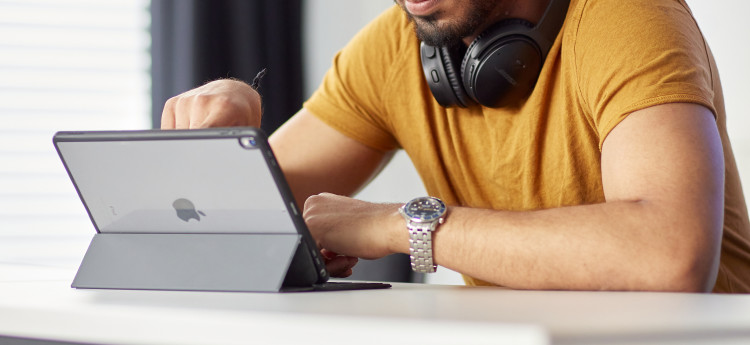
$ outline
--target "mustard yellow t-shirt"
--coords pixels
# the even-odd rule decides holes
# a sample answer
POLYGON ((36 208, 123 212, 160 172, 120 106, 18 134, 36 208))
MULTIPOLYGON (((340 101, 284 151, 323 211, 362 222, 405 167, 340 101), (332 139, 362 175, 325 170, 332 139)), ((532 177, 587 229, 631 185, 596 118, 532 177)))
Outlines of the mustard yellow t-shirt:
MULTIPOLYGON (((550 51, 533 92, 519 107, 494 109, 475 105, 468 108, 444 108, 435 101, 424 79, 419 54, 419 44, 412 25, 397 5, 388 10, 362 30, 336 57, 321 86, 304 106, 333 128, 373 148, 384 151, 403 148, 411 158, 429 193, 453 205, 504 210, 531 210, 604 202, 600 164, 601 146, 609 132, 630 113, 650 106, 673 102, 688 102, 704 105, 715 114, 723 143, 726 166, 725 214, 720 269, 714 292, 750 292, 750 225, 735 162, 726 131, 726 117, 719 77, 713 58, 686 4, 680 0, 572 0, 562 29, 550 51)), ((470 277, 464 277, 468 284, 487 284, 470 277)))

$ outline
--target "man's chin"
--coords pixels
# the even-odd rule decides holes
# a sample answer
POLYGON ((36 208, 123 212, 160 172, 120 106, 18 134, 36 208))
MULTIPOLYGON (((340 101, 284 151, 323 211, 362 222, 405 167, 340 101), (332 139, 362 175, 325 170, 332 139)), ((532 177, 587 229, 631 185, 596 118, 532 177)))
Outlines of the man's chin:
POLYGON ((464 43, 464 38, 469 37, 473 37, 480 27, 482 27, 485 21, 489 19, 493 10, 499 2, 495 0, 477 0, 469 3, 473 6, 456 10, 463 13, 456 13, 440 8, 434 8, 434 11, 426 11, 424 15, 417 16, 410 12, 405 8, 403 0, 396 1, 406 14, 410 21, 414 22, 416 34, 419 39, 427 44, 435 46, 446 46, 464 43))
POLYGON ((419 40, 431 46, 449 46, 461 41, 462 37, 457 36, 449 30, 441 27, 433 21, 426 21, 414 20, 416 36, 419 40))

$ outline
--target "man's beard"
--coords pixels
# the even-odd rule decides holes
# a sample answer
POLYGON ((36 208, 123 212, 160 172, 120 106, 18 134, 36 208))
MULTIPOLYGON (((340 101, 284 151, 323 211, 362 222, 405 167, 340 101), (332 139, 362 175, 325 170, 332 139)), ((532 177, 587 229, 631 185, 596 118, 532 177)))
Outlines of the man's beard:
POLYGON ((481 0, 479 1, 472 1, 466 6, 471 6, 466 17, 447 22, 439 23, 438 19, 445 14, 440 12, 427 16, 413 16, 404 8, 402 8, 409 18, 415 25, 415 31, 419 40, 431 46, 454 46, 462 43, 463 38, 473 35, 485 22, 491 14, 498 2, 491 0, 481 0))

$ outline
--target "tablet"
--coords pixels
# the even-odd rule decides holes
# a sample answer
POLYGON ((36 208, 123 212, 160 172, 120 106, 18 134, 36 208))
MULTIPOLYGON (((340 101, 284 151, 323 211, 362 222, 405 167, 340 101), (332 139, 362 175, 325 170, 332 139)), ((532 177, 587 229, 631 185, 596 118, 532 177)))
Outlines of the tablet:
POLYGON ((59 132, 54 135, 53 142, 98 234, 253 234, 262 235, 285 234, 300 234, 300 244, 289 268, 283 287, 288 290, 308 290, 372 288, 385 288, 388 284, 339 284, 329 287, 325 284, 329 277, 319 251, 302 218, 302 211, 297 205, 263 131, 256 128, 231 128, 184 130, 100 131, 59 132))

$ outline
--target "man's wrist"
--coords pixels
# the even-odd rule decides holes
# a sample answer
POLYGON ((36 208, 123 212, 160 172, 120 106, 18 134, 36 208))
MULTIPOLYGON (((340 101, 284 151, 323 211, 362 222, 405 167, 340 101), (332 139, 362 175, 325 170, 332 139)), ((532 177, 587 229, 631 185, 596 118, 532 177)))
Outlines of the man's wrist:
POLYGON ((387 228, 389 233, 389 251, 392 253, 398 253, 409 254, 409 234, 403 217, 399 211, 400 204, 394 204, 392 212, 389 213, 388 218, 388 224, 387 228))

